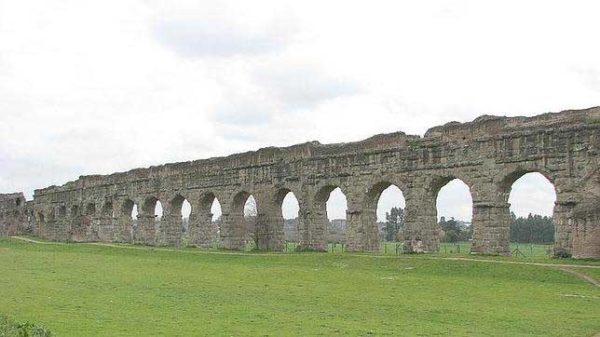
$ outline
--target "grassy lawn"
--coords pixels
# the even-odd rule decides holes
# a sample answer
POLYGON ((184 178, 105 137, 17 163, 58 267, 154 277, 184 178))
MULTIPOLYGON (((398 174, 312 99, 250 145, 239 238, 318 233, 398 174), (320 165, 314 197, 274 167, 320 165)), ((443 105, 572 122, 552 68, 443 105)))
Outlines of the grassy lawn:
MULTIPOLYGON (((204 252, 187 248, 179 251, 128 246, 111 247, 87 244, 36 244, 1 238, 0 243, 0 313, 22 321, 28 320, 45 326, 59 336, 198 336, 308 336, 379 336, 390 335, 425 336, 445 335, 454 336, 591 336, 600 331, 600 289, 556 268, 436 259, 431 256, 396 256, 376 257, 350 254, 304 253, 273 254, 204 252)), ((600 271, 579 269, 591 275, 600 276, 600 271)))

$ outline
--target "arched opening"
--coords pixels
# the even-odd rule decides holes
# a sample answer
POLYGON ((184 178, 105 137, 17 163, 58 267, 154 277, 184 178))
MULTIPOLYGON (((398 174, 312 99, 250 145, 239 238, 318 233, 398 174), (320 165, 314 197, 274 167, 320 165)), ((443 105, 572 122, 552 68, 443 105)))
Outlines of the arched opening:
POLYGON ((143 212, 142 222, 140 224, 139 228, 143 243, 146 244, 155 244, 157 240, 156 234, 161 232, 161 220, 163 213, 163 208, 161 203, 158 198, 154 197, 150 197, 145 200, 142 210, 143 212))
POLYGON ((243 216, 245 221, 245 229, 244 227, 245 235, 245 239, 247 243, 254 243, 249 249, 254 249, 258 247, 258 235, 256 226, 257 224, 257 217, 258 213, 256 200, 253 195, 249 195, 244 204, 243 212, 243 216))
POLYGON ((155 222, 160 222, 162 218, 163 214, 163 210, 162 203, 158 200, 157 199, 154 209, 155 222))
POLYGON ((122 228, 121 229, 121 239, 125 241, 129 241, 137 235, 138 225, 138 206, 131 199, 126 199, 123 203, 121 209, 122 228))
POLYGON ((511 242, 516 243, 522 243, 531 244, 527 247, 530 251, 524 252, 513 244, 512 250, 517 249, 526 255, 531 254, 545 254, 549 247, 554 241, 555 228, 553 218, 553 211, 556 199, 556 192, 554 186, 550 180, 542 174, 538 172, 530 172, 522 175, 510 185, 510 193, 508 199, 511 214, 510 237, 511 242), (543 245, 548 247, 540 247, 536 245, 543 245))
POLYGON ((315 199, 316 205, 316 215, 320 220, 325 222, 325 239, 327 243, 334 244, 342 243, 343 245, 346 241, 347 223, 347 200, 345 195, 339 187, 330 185, 322 188, 317 194, 315 199))
POLYGON ((405 220, 405 210, 406 202, 403 194, 399 187, 393 184, 387 183, 382 183, 374 189, 375 194, 374 199, 377 203, 376 205, 377 227, 380 242, 383 242, 384 245, 393 244, 400 241, 401 235, 404 228, 405 220))
POLYGON ((197 224, 194 224, 194 228, 190 230, 191 240, 193 244, 199 244, 205 247, 219 248, 222 246, 221 237, 222 210, 221 205, 214 193, 208 192, 201 197, 200 202, 200 208, 197 215, 197 224), (208 227, 208 233, 204 232, 208 227), (197 232, 193 232, 194 229, 197 232))
POLYGON ((225 247, 229 249, 254 249, 258 247, 258 241, 259 236, 256 232, 257 208, 258 206, 254 197, 248 192, 242 191, 235 195, 232 202, 231 215, 231 221, 221 228, 221 236, 223 239, 225 247))
POLYGON ((276 204, 280 206, 282 219, 284 247, 284 251, 295 250, 299 241, 299 203, 294 193, 288 189, 282 189, 277 193, 276 204))
POLYGON ((189 229, 189 222, 192 209, 190 202, 186 199, 182 202, 181 213, 183 232, 187 233, 189 229))
POLYGON ((465 253, 469 251, 470 244, 468 242, 472 240, 473 232, 472 222, 473 208, 473 204, 472 197, 469 186, 460 179, 454 178, 450 178, 445 181, 441 181, 439 185, 443 185, 438 189, 436 200, 436 214, 438 223, 440 227, 439 237, 442 244, 441 251, 448 253, 449 252, 465 253))
POLYGON ((191 212, 191 205, 187 199, 180 195, 177 195, 171 202, 171 211, 173 216, 178 215, 181 217, 181 221, 180 228, 183 233, 187 233, 189 228, 189 219, 191 212))
POLYGON ((212 203, 211 202, 211 206, 210 210, 212 215, 211 220, 212 223, 217 225, 217 229, 220 229, 220 225, 222 216, 222 211, 221 204, 217 198, 215 197, 212 203))
POLYGON ((253 195, 249 195, 244 204, 244 216, 246 219, 257 216, 257 206, 256 201, 253 195))
POLYGON ((137 223, 139 213, 138 210, 137 204, 132 204, 132 207, 130 212, 129 213, 131 219, 137 223))

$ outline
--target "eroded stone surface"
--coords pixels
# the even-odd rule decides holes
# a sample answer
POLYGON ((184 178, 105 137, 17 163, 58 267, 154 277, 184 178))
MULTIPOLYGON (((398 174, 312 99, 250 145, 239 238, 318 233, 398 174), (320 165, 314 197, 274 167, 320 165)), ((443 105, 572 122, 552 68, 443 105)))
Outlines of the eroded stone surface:
POLYGON ((329 192, 339 186, 347 197, 348 251, 376 251, 379 245, 376 222, 376 205, 380 193, 391 184, 398 186, 406 198, 406 226, 404 233, 405 251, 437 251, 439 246, 435 199, 441 187, 457 177, 469 185, 473 199, 473 252, 509 255, 509 229, 510 219, 508 199, 512 183, 525 173, 540 172, 555 185, 557 196, 554 215, 556 225, 555 250, 574 254, 578 257, 600 257, 600 186, 599 181, 600 107, 527 117, 482 116, 469 123, 454 122, 428 130, 424 137, 407 135, 401 132, 374 136, 361 142, 334 144, 306 143, 284 148, 272 147, 225 157, 170 164, 108 175, 83 176, 62 186, 53 186, 35 191, 33 202, 16 206, 16 194, 0 197, 2 216, 0 234, 9 235, 31 227, 36 235, 53 240, 138 242, 148 244, 180 245, 182 241, 180 208, 185 198, 193 205, 187 241, 198 246, 208 246, 210 242, 210 207, 215 197, 220 201, 223 210, 221 236, 225 248, 240 249, 246 244, 248 228, 253 228, 259 249, 278 250, 283 249, 283 223, 281 203, 286 193, 292 190, 299 202, 299 244, 302 249, 322 250, 326 249, 325 232, 327 220, 325 204, 329 192), (254 226, 248 226, 243 216, 243 205, 250 193, 257 199, 258 211, 254 226), (164 215, 158 222, 153 212, 158 199, 164 207, 164 215), (137 230, 132 231, 131 208, 138 206, 137 230))

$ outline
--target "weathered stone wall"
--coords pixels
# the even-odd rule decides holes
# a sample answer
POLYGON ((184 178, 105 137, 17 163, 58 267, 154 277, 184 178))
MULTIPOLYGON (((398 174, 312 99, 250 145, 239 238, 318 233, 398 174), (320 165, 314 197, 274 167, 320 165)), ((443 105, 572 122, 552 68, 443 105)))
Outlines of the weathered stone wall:
POLYGON ((281 203, 286 193, 293 191, 299 203, 299 244, 302 249, 322 250, 326 248, 326 200, 333 189, 340 187, 347 197, 347 248, 356 251, 373 251, 378 249, 379 240, 376 222, 376 204, 382 191, 393 183, 402 190, 406 200, 405 250, 410 251, 437 251, 439 245, 436 212, 436 198, 440 188, 452 179, 459 178, 469 186, 473 199, 474 253, 509 255, 509 231, 510 217, 508 199, 512 183, 527 172, 540 172, 554 184, 557 196, 554 214, 556 225, 556 251, 576 252, 579 257, 598 257, 598 230, 598 219, 573 210, 579 205, 589 212, 598 212, 598 207, 583 190, 595 186, 598 177, 600 138, 600 107, 584 110, 550 113, 532 117, 506 117, 482 116, 469 123, 454 122, 428 130, 424 137, 406 135, 402 132, 375 136, 360 142, 324 145, 314 142, 283 148, 267 148, 226 157, 171 164, 102 176, 83 176, 62 186, 53 186, 35 191, 33 206, 36 234, 52 240, 141 242, 147 244, 181 245, 182 241, 180 208, 186 198, 192 205, 188 235, 190 244, 209 246, 212 235, 210 206, 215 198, 220 201, 223 213, 220 236, 226 249, 241 249, 246 244, 248 228, 253 228, 260 249, 282 250, 284 242, 281 203), (243 214, 243 205, 250 193, 257 199, 258 211, 255 226, 247 226, 243 214), (135 205, 139 208, 137 231, 132 231, 131 208, 135 205), (157 201, 161 202, 165 213, 159 221, 152 212, 157 201), (586 240, 578 240, 579 226, 585 222, 586 240))
POLYGON ((14 193, 10 194, 0 194, 0 236, 8 236, 24 234, 30 232, 31 232, 30 221, 31 217, 23 193, 14 193))

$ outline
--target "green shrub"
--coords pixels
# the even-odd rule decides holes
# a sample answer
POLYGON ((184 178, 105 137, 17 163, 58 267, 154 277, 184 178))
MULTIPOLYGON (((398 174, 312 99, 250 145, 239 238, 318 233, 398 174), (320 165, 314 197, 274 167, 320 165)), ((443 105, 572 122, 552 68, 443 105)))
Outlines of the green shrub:
POLYGON ((37 325, 28 321, 24 322, 19 322, 12 320, 5 316, 0 315, 0 337, 48 337, 53 336, 51 332, 43 326, 37 325))
POLYGON ((556 248, 554 251, 554 257, 557 258, 571 258, 572 256, 572 255, 568 250, 561 248, 556 248))

